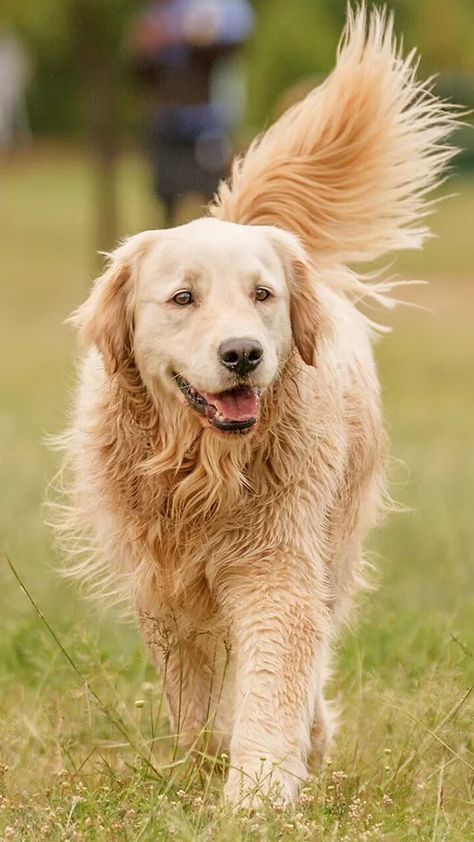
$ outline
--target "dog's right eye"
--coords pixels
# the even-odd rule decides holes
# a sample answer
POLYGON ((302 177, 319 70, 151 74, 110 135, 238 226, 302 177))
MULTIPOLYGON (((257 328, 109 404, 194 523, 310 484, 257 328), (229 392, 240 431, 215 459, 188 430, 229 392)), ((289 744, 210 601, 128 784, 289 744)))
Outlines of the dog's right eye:
POLYGON ((271 294, 270 290, 264 287, 257 287, 255 291, 255 297, 257 301, 265 301, 271 297, 271 294))
POLYGON ((185 306, 193 303, 193 296, 191 292, 187 290, 183 290, 178 292, 173 296, 171 300, 176 304, 180 306, 185 306))

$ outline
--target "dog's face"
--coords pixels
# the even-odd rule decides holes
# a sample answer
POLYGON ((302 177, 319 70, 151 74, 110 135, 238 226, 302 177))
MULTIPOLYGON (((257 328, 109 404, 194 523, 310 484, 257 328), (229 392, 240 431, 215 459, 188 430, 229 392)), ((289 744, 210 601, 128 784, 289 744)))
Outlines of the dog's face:
POLYGON ((290 353, 292 337, 289 314, 290 294, 283 265, 269 236, 254 228, 202 220, 162 234, 141 262, 136 295, 134 348, 136 361, 145 383, 156 382, 180 399, 184 398, 205 424, 210 424, 224 432, 245 432, 256 424, 261 393, 271 384, 279 368, 290 353))
POLYGON ((175 229, 145 233, 131 239, 114 254, 110 269, 98 282, 81 315, 83 329, 102 352, 107 369, 112 373, 120 366, 127 354, 132 354, 143 381, 153 394, 166 392, 172 399, 182 402, 206 426, 210 426, 225 434, 248 433, 258 422, 260 397, 275 379, 296 344, 304 361, 312 365, 319 322, 319 303, 309 283, 305 254, 295 237, 278 229, 262 226, 245 226, 208 219, 203 219, 175 229))

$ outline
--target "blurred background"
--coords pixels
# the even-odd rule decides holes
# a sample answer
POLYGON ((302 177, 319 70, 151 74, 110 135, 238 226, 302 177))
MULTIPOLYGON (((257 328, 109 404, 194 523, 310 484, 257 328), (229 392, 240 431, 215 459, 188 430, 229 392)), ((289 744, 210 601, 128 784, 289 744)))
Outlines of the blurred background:
MULTIPOLYGON (((90 245, 109 249, 131 224, 121 195, 127 168, 135 166, 133 181, 143 178, 144 194, 154 192, 161 201, 145 208, 140 223, 149 226, 172 222, 176 200, 189 193, 202 204, 211 197, 218 179, 226 175, 230 158, 291 103, 317 83, 331 67, 345 15, 346 0, 241 0, 68 0, 3 0, 0 16, 0 151, 4 166, 47 172, 47 160, 69 160, 72 180, 83 169, 83 177, 90 181, 90 245)), ((454 0, 448 5, 440 0, 396 0, 391 3, 407 49, 416 44, 422 57, 421 72, 425 77, 438 73, 437 87, 442 95, 471 108, 474 102, 474 12, 471 0, 454 0)), ((474 167, 474 139, 466 130, 456 139, 464 150, 456 165, 467 170, 474 167)), ((184 209, 184 217, 197 211, 184 209)))
MULTIPOLYGON (((133 699, 145 691, 158 694, 156 680, 134 630, 85 602, 56 576, 54 551, 41 504, 58 462, 44 444, 45 433, 58 433, 67 424, 67 408, 75 380, 73 338, 63 319, 82 301, 103 260, 97 252, 112 248, 121 236, 187 219, 202 211, 233 156, 284 109, 322 79, 331 68, 345 15, 346 0, 167 0, 151 3, 121 0, 1 0, 0 23, 0 543, 83 674, 144 740, 149 726, 135 717, 133 699)), ((369 780, 374 793, 388 787, 382 752, 397 732, 417 760, 403 765, 403 793, 394 775, 392 797, 408 822, 407 792, 414 815, 436 802, 438 764, 446 762, 444 809, 459 830, 467 805, 473 801, 472 776, 436 741, 418 754, 429 727, 456 751, 473 757, 471 702, 455 707, 474 680, 474 532, 472 510, 474 487, 474 332, 474 133, 468 119, 453 141, 461 147, 432 219, 434 235, 422 253, 402 254, 391 271, 403 277, 428 279, 431 285, 410 290, 410 299, 423 309, 402 309, 378 317, 395 328, 377 347, 388 427, 393 443, 392 493, 408 510, 394 516, 370 541, 382 588, 366 603, 357 633, 344 638, 335 684, 349 710, 336 752, 341 768, 356 756, 359 779, 369 780), (353 732, 356 721, 367 736, 364 749, 353 732), (424 727, 408 726, 408 716, 415 716, 424 727)), ((45 786, 57 801, 58 819, 72 827, 54 773, 78 768, 103 784, 110 772, 128 774, 135 761, 123 746, 100 760, 94 739, 118 737, 106 715, 92 701, 2 559, 0 574, 0 760, 10 767, 11 823, 22 822, 21 804, 27 804, 33 831, 22 830, 18 839, 39 838, 34 804, 45 804, 45 786)), ((474 6, 472 0, 391 0, 398 34, 403 34, 405 49, 420 48, 422 77, 437 74, 436 89, 467 109, 474 107, 474 6)), ((466 829, 450 839, 471 838, 466 829)))

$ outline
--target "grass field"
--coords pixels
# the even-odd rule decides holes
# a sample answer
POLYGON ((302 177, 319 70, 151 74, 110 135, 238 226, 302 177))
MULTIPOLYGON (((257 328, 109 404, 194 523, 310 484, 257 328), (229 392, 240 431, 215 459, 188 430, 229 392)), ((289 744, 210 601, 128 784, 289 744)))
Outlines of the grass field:
MULTIPOLYGON (((342 725, 331 755, 320 776, 305 788, 298 809, 232 817, 221 805, 222 774, 209 763, 173 756, 159 685, 135 629, 111 613, 101 616, 53 572, 55 561, 42 507, 45 488, 55 469, 55 458, 43 445, 44 434, 57 432, 65 425, 67 397, 74 383, 72 337, 61 321, 85 296, 93 263, 90 223, 92 186, 83 159, 65 154, 18 161, 0 170, 0 280, 0 464, 1 476, 0 543, 56 635, 55 640, 3 559, 0 563, 0 838, 16 840, 327 840, 474 840, 474 691, 474 539, 474 391, 474 308, 474 182, 457 180, 449 186, 459 195, 441 204, 432 224, 440 239, 431 241, 425 252, 400 261, 400 270, 433 281, 409 295, 430 310, 401 309, 385 317, 396 329, 377 346, 389 430, 393 441, 392 494, 411 511, 394 515, 371 540, 371 554, 378 568, 379 589, 366 598, 358 626, 342 640, 331 693, 341 698, 342 725)), ((121 179, 123 234, 156 224, 142 166, 132 158, 124 164, 121 179)))

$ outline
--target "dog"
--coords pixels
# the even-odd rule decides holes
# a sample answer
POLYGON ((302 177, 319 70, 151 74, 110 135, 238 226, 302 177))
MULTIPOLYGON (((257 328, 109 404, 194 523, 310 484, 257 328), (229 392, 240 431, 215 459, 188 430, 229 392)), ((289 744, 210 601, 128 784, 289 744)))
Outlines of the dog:
POLYGON ((429 231, 419 220, 426 212, 425 193, 436 185, 454 150, 444 142, 456 123, 453 111, 416 79, 413 53, 403 59, 394 39, 392 20, 382 11, 350 10, 334 70, 324 83, 282 116, 235 164, 205 217, 174 229, 145 231, 119 245, 85 303, 72 315, 84 348, 72 425, 62 438, 67 497, 61 529, 71 540, 72 574, 85 580, 97 594, 125 596, 135 608, 146 642, 162 676, 173 729, 189 747, 203 731, 211 732, 208 752, 231 752, 225 797, 236 805, 249 804, 269 793, 284 804, 294 802, 310 768, 322 758, 332 736, 334 716, 324 696, 332 644, 364 579, 363 540, 383 509, 387 450, 372 343, 378 328, 363 311, 364 302, 392 305, 393 283, 359 275, 352 266, 401 248, 419 248, 429 231))

